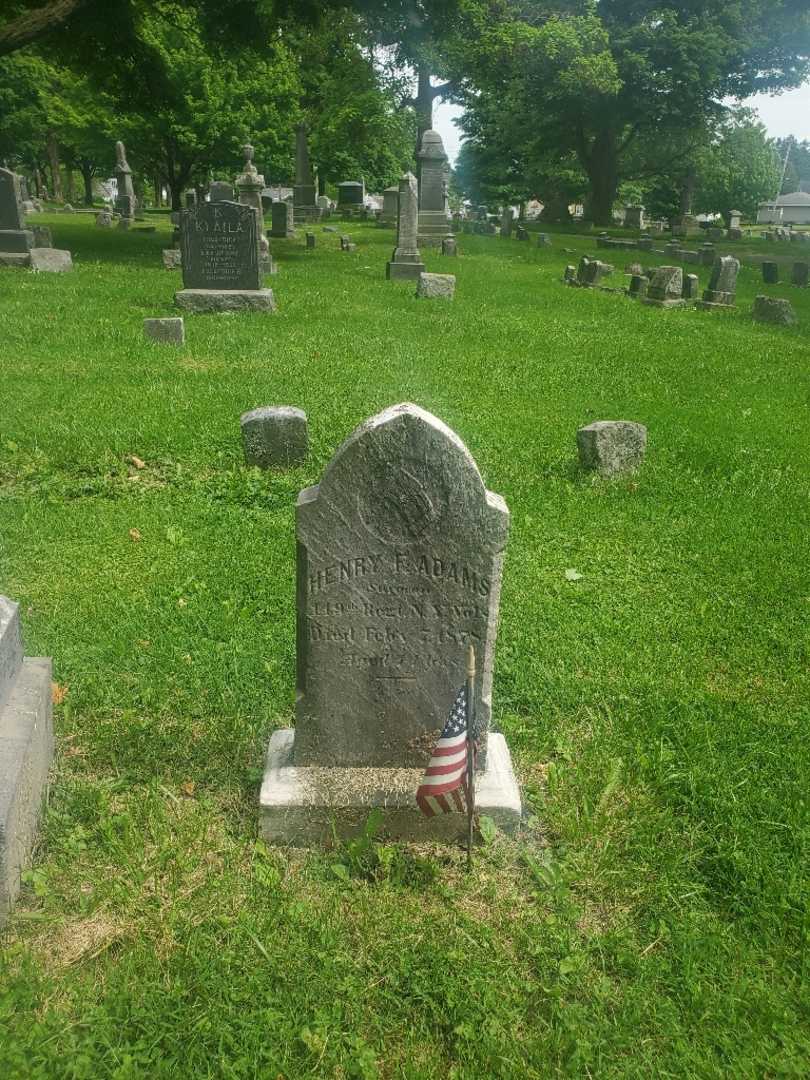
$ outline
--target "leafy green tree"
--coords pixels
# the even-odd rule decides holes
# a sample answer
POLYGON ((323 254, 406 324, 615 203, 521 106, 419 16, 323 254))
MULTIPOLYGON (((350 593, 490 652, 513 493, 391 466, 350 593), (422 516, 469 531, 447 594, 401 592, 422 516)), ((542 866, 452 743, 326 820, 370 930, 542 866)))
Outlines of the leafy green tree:
POLYGON ((346 10, 316 28, 303 29, 294 23, 285 26, 281 34, 298 65, 302 87, 300 101, 301 112, 309 131, 309 142, 312 161, 317 165, 322 192, 327 182, 364 178, 369 188, 381 190, 396 180, 411 161, 416 127, 413 110, 407 105, 407 78, 386 64, 380 64, 368 44, 366 28, 356 14, 346 10))
POLYGON ((737 209, 750 219, 755 217, 758 204, 773 197, 780 180, 780 166, 773 142, 768 139, 763 125, 753 120, 748 110, 742 110, 725 121, 719 136, 701 156, 698 163, 698 181, 695 196, 695 209, 705 213, 720 212, 728 223, 730 210, 737 209))
POLYGON ((416 132, 415 151, 419 148, 422 134, 432 127, 434 102, 439 98, 452 96, 456 87, 456 79, 446 79, 434 84, 433 78, 446 76, 450 67, 449 55, 459 46, 455 39, 461 28, 460 15, 464 0, 354 0, 351 6, 362 15, 370 37, 376 44, 389 52, 392 65, 398 71, 413 71, 416 85, 414 93, 404 100, 414 109, 416 116, 416 132))
POLYGON ((465 104, 473 111, 481 94, 502 102, 516 139, 521 139, 519 120, 534 139, 564 155, 574 152, 588 179, 588 207, 594 221, 609 223, 620 182, 656 172, 655 155, 682 141, 682 132, 713 127, 724 114, 723 99, 800 84, 810 68, 810 10, 804 0, 708 0, 697 5, 691 0, 601 0, 597 6, 586 0, 522 0, 518 2, 492 0, 489 30, 472 42, 467 59, 468 71, 465 104))
POLYGON ((92 205, 92 179, 109 154, 114 120, 111 101, 88 84, 88 80, 69 69, 56 65, 30 49, 0 59, 0 157, 36 177, 41 175, 46 163, 51 171, 50 187, 53 193, 61 195, 60 161, 68 164, 68 197, 72 197, 72 165, 81 170, 84 182, 84 197, 87 205, 92 205))
POLYGON ((802 189, 810 191, 810 141, 806 140, 800 141, 792 136, 788 138, 777 139, 775 144, 780 160, 780 170, 787 154, 787 165, 781 190, 782 194, 792 193, 802 189))

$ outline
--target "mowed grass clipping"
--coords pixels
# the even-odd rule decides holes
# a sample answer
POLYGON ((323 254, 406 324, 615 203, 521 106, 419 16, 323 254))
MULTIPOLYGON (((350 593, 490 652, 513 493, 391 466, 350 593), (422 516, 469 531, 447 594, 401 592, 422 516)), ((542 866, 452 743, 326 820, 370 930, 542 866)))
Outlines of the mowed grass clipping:
POLYGON ((171 314, 181 276, 160 266, 171 230, 164 216, 155 235, 97 231, 91 217, 42 217, 75 261, 72 275, 1 271, 0 290, 0 591, 21 602, 27 654, 54 657, 58 754, 39 846, 18 907, 0 941, 0 1076, 12 1078, 291 1078, 804 1077, 810 1060, 810 991, 808 987, 810 504, 810 290, 762 286, 758 269, 740 271, 737 312, 659 311, 614 294, 563 287, 563 265, 596 250, 592 239, 556 233, 553 248, 462 234, 458 259, 425 252, 428 269, 458 275, 454 303, 415 301, 413 287, 384 281, 393 232, 339 222, 359 246, 343 254, 333 233, 275 242, 277 316, 189 316, 182 348, 144 341, 142 318, 171 314), (488 838, 467 876, 462 852, 442 847, 294 853, 256 842, 258 784, 269 733, 294 719, 294 503, 357 423, 384 407, 410 399, 457 430, 512 513, 495 675, 494 714, 514 753, 528 812, 520 839, 488 838), (286 473, 248 471, 242 461, 239 414, 260 404, 297 404, 309 414, 312 451, 306 465, 286 473), (593 419, 639 420, 650 429, 647 461, 636 477, 606 483, 578 473, 574 432, 593 419), (797 328, 769 328, 750 321, 754 294, 789 296, 801 319, 797 328))

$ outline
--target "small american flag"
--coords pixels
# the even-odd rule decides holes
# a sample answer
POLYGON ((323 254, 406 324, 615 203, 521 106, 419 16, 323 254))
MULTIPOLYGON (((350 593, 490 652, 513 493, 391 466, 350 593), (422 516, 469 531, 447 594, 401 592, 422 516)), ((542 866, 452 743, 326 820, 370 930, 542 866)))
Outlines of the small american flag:
POLYGON ((438 813, 467 812, 467 724, 466 687, 462 687, 459 691, 444 727, 433 751, 430 761, 416 795, 416 801, 421 811, 428 817, 433 817, 438 813))

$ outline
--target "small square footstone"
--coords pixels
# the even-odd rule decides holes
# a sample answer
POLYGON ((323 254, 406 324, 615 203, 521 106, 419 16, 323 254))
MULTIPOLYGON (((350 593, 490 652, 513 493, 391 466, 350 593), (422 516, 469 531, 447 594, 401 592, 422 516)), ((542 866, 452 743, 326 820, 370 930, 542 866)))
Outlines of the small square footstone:
POLYGON ((418 279, 416 294, 417 298, 435 298, 451 300, 454 298, 456 280, 455 275, 435 274, 422 272, 418 279))
POLYGON ((175 247, 168 249, 163 249, 162 254, 163 265, 167 269, 182 269, 182 258, 181 251, 175 247))
POLYGON ((446 256, 457 256, 457 243, 455 237, 451 236, 442 239, 442 254, 446 256))
POLYGON ((248 465, 264 469, 286 467, 303 462, 308 455, 308 430, 306 413, 301 409, 290 406, 266 406, 254 409, 243 414, 240 419, 245 458, 248 465))
POLYGON ((552 246, 552 242, 549 234, 540 232, 537 237, 537 243, 536 241, 538 247, 548 247, 552 246))
POLYGON ((663 266, 656 269, 653 273, 646 295, 641 298, 641 302, 648 305, 666 308, 683 306, 685 302, 682 297, 683 285, 683 272, 681 267, 669 266, 663 266))
POLYGON ((382 810, 384 831, 391 836, 462 836, 467 823, 462 813, 423 818, 415 802, 416 789, 465 676, 466 646, 474 642, 479 660, 477 711, 480 749, 477 762, 478 807, 509 830, 520 823, 520 799, 503 737, 486 735, 490 722, 493 667, 502 568, 510 515, 501 497, 486 490, 477 466, 458 436, 432 415, 412 404, 391 407, 360 425, 335 453, 318 486, 301 491, 295 513, 298 561, 296 728, 273 734, 260 800, 260 831, 267 840, 306 843, 328 841, 333 821, 340 836, 360 828, 373 807, 382 810))
POLYGON ((316 238, 315 234, 311 233, 306 233, 306 248, 310 250, 315 249, 316 245, 316 238))
POLYGON ((185 340, 184 321, 180 316, 171 318, 144 318, 144 333, 147 338, 157 342, 173 344, 183 344, 185 340))
POLYGON ((41 248, 52 248, 53 244, 52 235, 50 227, 34 225, 32 229, 34 236, 34 247, 41 248))
POLYGON ((577 430, 577 444, 580 464, 583 469, 596 472, 603 476, 609 477, 633 472, 640 466, 646 449, 647 429, 643 424, 629 421, 597 421, 577 430))
POLYGON ((33 271, 58 273, 71 271, 73 267, 70 251, 46 247, 33 247, 30 252, 30 265, 33 271))
POLYGON ((35 839, 38 820, 47 789, 47 777, 53 753, 51 678, 51 660, 46 658, 23 658, 18 605, 0 595, 0 926, 4 922, 19 892, 21 872, 28 864, 35 839))
POLYGON ((797 316, 789 300, 761 295, 757 295, 753 307, 753 317, 755 321, 780 325, 792 325, 797 323, 797 316))

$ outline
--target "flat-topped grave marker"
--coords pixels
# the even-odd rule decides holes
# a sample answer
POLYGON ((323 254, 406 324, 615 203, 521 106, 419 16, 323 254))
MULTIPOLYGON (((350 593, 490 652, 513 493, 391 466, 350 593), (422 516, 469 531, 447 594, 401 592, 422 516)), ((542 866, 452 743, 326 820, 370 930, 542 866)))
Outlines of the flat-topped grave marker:
POLYGON ((220 201, 203 204, 194 210, 182 212, 181 240, 184 287, 192 289, 260 289, 258 224, 256 215, 252 208, 233 202, 220 201))
POLYGON ((194 209, 181 211, 181 255, 184 290, 176 295, 178 305, 192 311, 236 310, 242 308, 274 311, 273 292, 262 288, 258 215, 253 207, 229 201, 203 203, 194 209))

